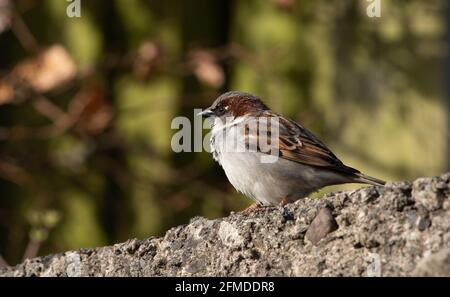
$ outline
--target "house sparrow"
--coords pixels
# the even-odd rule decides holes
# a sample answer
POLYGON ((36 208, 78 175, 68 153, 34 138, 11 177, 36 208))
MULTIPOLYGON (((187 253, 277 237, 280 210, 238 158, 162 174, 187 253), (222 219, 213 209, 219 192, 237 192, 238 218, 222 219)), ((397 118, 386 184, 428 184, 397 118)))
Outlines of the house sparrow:
POLYGON ((355 169, 345 165, 312 133, 299 124, 273 112, 256 96, 247 93, 232 91, 224 94, 217 98, 211 107, 198 114, 204 117, 211 117, 214 121, 211 131, 211 149, 214 158, 223 168, 231 184, 240 192, 256 201, 250 209, 262 206, 266 206, 293 202, 325 186, 348 183, 363 183, 380 186, 385 184, 384 181, 368 176, 355 169), (263 137, 266 144, 263 150, 263 137), (276 157, 271 159, 263 157, 276 157))

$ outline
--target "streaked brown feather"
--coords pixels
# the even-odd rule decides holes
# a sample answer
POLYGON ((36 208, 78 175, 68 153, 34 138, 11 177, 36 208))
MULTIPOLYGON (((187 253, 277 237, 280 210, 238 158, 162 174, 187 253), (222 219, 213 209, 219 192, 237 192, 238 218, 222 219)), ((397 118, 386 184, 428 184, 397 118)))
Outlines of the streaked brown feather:
MULTIPOLYGON (((312 133, 294 121, 286 119, 276 114, 279 123, 278 127, 279 131, 279 149, 280 157, 292 161, 307 165, 327 168, 331 170, 352 175, 360 172, 359 171, 345 165, 312 133)), ((275 127, 264 127, 265 125, 258 125, 259 134, 262 135, 266 133, 267 136, 270 140, 270 133, 273 133, 275 127)), ((273 117, 273 114, 266 111, 259 115, 260 118, 265 117, 273 117)), ((246 136, 246 141, 250 140, 248 133, 246 136)))

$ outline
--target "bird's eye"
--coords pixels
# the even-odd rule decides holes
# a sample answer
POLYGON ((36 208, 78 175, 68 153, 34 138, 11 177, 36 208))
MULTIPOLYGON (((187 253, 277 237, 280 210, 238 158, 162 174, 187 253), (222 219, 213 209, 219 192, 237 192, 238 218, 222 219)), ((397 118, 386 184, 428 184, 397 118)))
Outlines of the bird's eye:
POLYGON ((218 108, 217 106, 217 111, 220 113, 224 113, 225 112, 225 108, 223 106, 219 106, 218 108))

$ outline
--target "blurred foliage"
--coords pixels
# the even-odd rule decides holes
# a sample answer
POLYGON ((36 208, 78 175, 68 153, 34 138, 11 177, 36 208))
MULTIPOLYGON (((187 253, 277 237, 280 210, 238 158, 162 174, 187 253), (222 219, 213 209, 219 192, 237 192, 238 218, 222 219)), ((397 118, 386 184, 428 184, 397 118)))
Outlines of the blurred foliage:
POLYGON ((193 117, 193 109, 207 106, 223 91, 236 89, 259 95, 275 110, 301 122, 322 138, 344 162, 374 176, 390 180, 400 180, 438 174, 449 169, 448 114, 445 103, 444 66, 447 57, 445 0, 382 1, 381 19, 366 16, 367 1, 359 0, 184 1, 108 0, 82 1, 82 18, 70 18, 65 14, 68 2, 59 0, 0 0, 0 254, 12 264, 24 257, 84 247, 111 244, 133 237, 144 237, 161 234, 170 227, 187 222, 193 216, 219 217, 244 207, 251 202, 235 192, 208 153, 173 153, 170 146, 171 137, 176 131, 169 129, 174 116, 193 117))

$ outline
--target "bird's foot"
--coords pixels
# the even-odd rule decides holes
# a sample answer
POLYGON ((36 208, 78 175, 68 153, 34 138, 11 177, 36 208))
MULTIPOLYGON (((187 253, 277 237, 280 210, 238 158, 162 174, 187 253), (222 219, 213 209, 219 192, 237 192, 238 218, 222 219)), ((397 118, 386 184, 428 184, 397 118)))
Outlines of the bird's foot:
POLYGON ((252 204, 241 212, 245 213, 249 213, 260 210, 263 208, 261 204, 257 203, 254 203, 252 204))
POLYGON ((289 202, 290 201, 286 198, 283 198, 280 203, 279 205, 282 207, 286 206, 289 202))

